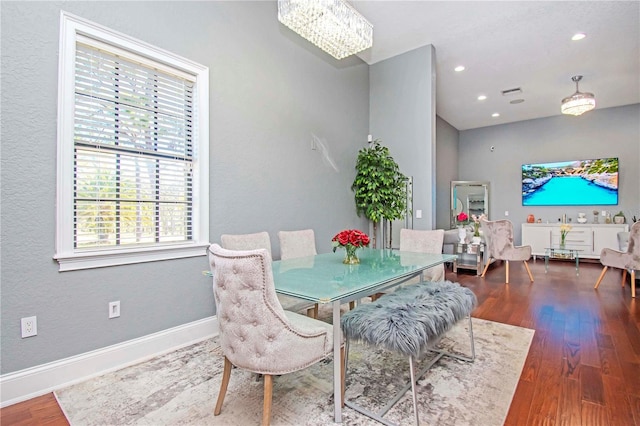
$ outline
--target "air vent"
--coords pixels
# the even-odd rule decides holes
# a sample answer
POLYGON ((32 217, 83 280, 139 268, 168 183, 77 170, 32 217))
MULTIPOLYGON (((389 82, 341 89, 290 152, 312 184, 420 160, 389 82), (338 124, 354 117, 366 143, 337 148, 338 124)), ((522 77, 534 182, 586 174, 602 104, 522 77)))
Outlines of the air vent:
POLYGON ((511 88, 513 89, 508 89, 504 90, 501 92, 503 96, 507 96, 517 94, 523 93, 521 88, 511 88))
POLYGON ((511 104, 517 104, 522 103, 526 100, 522 99, 515 99, 508 102, 511 104))

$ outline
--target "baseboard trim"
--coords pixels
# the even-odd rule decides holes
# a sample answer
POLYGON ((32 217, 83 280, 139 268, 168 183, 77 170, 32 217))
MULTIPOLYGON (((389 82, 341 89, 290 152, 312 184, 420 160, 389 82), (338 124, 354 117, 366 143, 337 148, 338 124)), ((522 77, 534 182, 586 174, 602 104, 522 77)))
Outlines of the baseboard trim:
POLYGON ((219 331, 217 317, 213 316, 107 347, 55 361, 0 376, 0 392, 1 398, 0 407, 4 407, 33 398, 82 381, 141 362, 154 357, 206 339, 217 335, 219 331))

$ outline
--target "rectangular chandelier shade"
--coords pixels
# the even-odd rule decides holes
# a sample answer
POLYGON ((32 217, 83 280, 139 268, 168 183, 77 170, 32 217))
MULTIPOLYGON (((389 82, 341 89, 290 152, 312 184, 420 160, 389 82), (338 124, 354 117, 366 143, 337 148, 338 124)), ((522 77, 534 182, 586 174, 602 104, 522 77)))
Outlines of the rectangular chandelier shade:
POLYGON ((364 17, 343 0, 278 0, 278 20, 286 26, 337 59, 342 59, 359 52, 372 46, 373 27, 364 17))

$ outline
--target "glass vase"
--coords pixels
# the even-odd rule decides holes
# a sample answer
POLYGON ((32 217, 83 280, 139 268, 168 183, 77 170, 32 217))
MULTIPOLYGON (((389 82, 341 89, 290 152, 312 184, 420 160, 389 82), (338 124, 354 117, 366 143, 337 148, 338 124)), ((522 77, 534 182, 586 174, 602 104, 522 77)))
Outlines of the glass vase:
POLYGON ((560 245, 560 249, 565 249, 565 236, 563 235, 561 236, 560 245))
POLYGON ((349 245, 345 247, 346 251, 346 253, 345 257, 343 261, 344 264, 358 264, 361 262, 360 261, 356 254, 357 247, 349 245))

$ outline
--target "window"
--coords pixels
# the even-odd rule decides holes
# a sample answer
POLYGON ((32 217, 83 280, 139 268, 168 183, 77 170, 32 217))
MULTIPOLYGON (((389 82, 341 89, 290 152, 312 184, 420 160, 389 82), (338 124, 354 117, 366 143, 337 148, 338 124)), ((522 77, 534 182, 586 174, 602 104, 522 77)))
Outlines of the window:
POLYGON ((58 140, 58 190, 56 255, 61 271, 202 255, 208 239, 208 69, 170 53, 63 12, 61 16, 61 29, 58 140))

